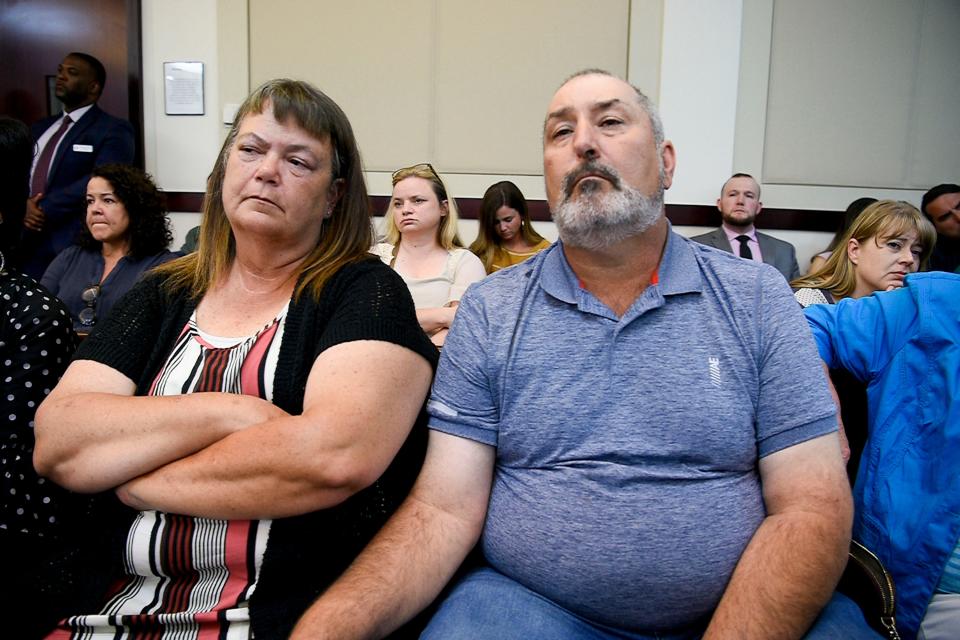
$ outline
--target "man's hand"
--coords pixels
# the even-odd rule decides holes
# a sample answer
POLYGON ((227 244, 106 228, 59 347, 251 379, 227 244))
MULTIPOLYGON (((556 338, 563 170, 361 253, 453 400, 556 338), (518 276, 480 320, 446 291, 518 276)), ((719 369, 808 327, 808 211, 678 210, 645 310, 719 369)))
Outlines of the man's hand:
POLYGON ((27 200, 26 210, 23 222, 25 228, 34 231, 41 231, 45 222, 45 214, 38 204, 43 195, 42 193, 38 193, 27 200))

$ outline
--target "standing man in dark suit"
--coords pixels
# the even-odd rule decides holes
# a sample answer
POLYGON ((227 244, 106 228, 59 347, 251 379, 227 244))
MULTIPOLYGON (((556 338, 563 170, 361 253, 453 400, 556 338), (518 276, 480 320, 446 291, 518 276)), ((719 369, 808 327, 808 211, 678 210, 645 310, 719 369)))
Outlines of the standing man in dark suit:
POLYGON ((38 280, 54 256, 72 243, 84 220, 86 187, 92 167, 108 163, 132 163, 135 153, 133 129, 129 122, 109 115, 98 108, 96 103, 102 93, 106 79, 106 72, 101 62, 89 54, 75 52, 67 55, 57 69, 55 94, 64 106, 64 114, 41 120, 33 125, 32 132, 36 145, 34 163, 31 174, 31 196, 28 201, 19 256, 23 271, 38 280))
POLYGON ((736 173, 724 183, 717 205, 722 217, 722 226, 714 231, 690 238, 699 243, 733 253, 747 259, 772 265, 783 274, 789 282, 800 275, 795 248, 789 243, 759 232, 754 228, 754 222, 762 207, 759 184, 751 175, 744 173, 736 173))

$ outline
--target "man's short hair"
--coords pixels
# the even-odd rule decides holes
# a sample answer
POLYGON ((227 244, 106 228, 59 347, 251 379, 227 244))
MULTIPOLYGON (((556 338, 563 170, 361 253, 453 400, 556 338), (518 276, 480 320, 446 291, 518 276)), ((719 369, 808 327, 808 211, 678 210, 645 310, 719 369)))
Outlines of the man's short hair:
POLYGON ((105 86, 106 78, 106 71, 104 65, 96 58, 89 54, 81 52, 71 52, 66 56, 80 59, 87 63, 91 69, 99 86, 99 91, 98 95, 101 95, 105 86))
POLYGON ((738 172, 731 175, 723 184, 721 190, 721 197, 723 194, 724 188, 729 181, 735 178, 748 178, 754 181, 757 185, 757 199, 761 198, 760 197, 760 189, 759 181, 754 178, 751 174, 742 172, 738 172))
POLYGON ((927 211, 928 205, 935 200, 943 195, 955 193, 960 193, 960 185, 949 183, 945 183, 936 186, 932 188, 923 195, 921 205, 921 212, 928 217, 932 219, 930 214, 927 211))
MULTIPOLYGON (((655 143, 658 149, 662 144, 665 138, 662 122, 657 108, 651 99, 647 96, 637 87, 627 82, 635 92, 637 96, 638 102, 641 108, 647 115, 651 125, 655 143)), ((624 80, 604 69, 594 68, 588 68, 576 72, 565 79, 560 86, 561 87, 576 78, 591 75, 600 75, 624 80)))

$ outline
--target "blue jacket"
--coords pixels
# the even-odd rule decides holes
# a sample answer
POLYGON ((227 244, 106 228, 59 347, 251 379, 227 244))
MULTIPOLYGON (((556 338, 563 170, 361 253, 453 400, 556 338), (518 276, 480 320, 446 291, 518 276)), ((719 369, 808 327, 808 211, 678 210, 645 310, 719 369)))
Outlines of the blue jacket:
POLYGON ((822 358, 831 368, 843 367, 868 384, 869 434, 854 489, 855 509, 854 536, 875 552, 893 575, 897 592, 897 627, 905 638, 914 638, 944 568, 960 536, 960 275, 935 272, 907 276, 906 287, 856 300, 844 300, 835 305, 814 305, 805 310, 822 358))
MULTIPOLYGON (((39 232, 24 230, 22 253, 22 270, 39 280, 53 257, 73 243, 84 221, 86 186, 94 166, 110 163, 132 164, 135 154, 134 130, 129 122, 107 114, 94 104, 89 111, 72 126, 64 136, 51 163, 46 188, 39 204, 46 217, 44 228, 39 232)), ((62 114, 36 122, 30 129, 35 142, 62 114)))

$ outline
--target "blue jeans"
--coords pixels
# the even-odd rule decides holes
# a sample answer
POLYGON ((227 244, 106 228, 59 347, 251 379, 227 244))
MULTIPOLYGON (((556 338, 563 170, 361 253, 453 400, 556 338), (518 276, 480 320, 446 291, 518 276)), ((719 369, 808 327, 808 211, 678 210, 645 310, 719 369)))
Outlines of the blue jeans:
MULTIPOLYGON (((698 628, 678 633, 637 634, 599 625, 585 620, 490 568, 482 568, 469 573, 450 593, 421 635, 421 640, 474 640, 485 638, 500 640, 534 640, 539 639, 588 640, 697 640, 705 629, 698 628)), ((856 604, 841 594, 835 594, 806 635, 804 640, 876 640, 881 637, 869 628, 856 604)))

